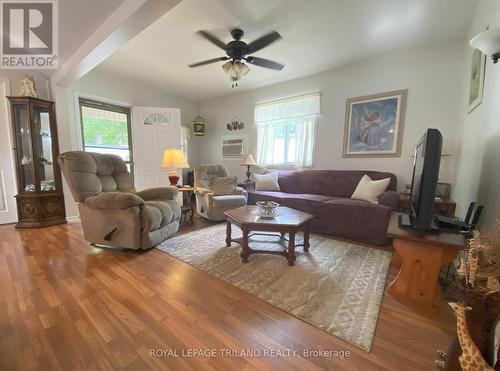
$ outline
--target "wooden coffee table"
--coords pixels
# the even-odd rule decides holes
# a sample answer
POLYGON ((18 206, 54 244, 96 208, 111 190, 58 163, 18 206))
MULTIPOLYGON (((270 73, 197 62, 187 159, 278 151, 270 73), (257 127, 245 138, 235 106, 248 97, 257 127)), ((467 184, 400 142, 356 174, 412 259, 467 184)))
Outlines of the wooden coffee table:
POLYGON ((229 210, 225 212, 227 225, 226 230, 226 246, 229 247, 232 241, 238 243, 242 246, 241 258, 243 263, 247 263, 249 255, 256 254, 275 254, 285 256, 288 261, 288 265, 293 266, 296 259, 295 254, 295 248, 302 245, 305 252, 309 251, 309 225, 313 215, 289 208, 280 206, 277 211, 277 215, 273 218, 260 218, 258 206, 244 206, 236 209, 229 210), (249 248, 249 238, 254 235, 270 235, 265 233, 249 233, 253 231, 256 232, 277 232, 281 234, 272 236, 280 237, 280 241, 283 240, 288 242, 288 246, 286 250, 282 251, 270 250, 260 250, 249 248), (231 224, 237 225, 242 231, 243 238, 232 239, 231 234, 231 224), (303 243, 299 244, 295 244, 295 235, 302 227, 304 230, 304 236, 303 243), (288 240, 286 237, 288 233, 288 240))

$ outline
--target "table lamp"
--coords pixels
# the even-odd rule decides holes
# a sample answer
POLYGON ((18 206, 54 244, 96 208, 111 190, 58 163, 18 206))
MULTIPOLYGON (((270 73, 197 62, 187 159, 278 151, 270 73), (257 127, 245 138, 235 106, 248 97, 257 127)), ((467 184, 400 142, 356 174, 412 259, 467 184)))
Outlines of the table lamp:
POLYGON ((246 173, 247 179, 246 181, 247 183, 251 181, 250 176, 251 178, 250 166, 256 166, 257 164, 255 160, 254 159, 252 154, 248 154, 244 161, 240 164, 243 166, 247 166, 247 171, 246 173))
POLYGON ((175 148, 169 148, 164 150, 163 160, 161 164, 161 168, 173 169, 169 174, 169 180, 171 186, 176 186, 179 180, 179 177, 175 169, 184 168, 188 168, 190 167, 185 158, 184 154, 181 149, 175 148))

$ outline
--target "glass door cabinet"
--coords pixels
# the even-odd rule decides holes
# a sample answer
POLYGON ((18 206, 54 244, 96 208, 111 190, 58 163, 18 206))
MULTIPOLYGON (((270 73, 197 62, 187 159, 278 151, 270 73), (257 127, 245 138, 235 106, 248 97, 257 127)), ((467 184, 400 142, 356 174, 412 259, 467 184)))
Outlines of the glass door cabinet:
POLYGON ((16 197, 18 213, 18 221, 16 228, 37 228, 66 222, 64 200, 62 190, 60 169, 57 163, 57 156, 59 155, 54 102, 30 97, 8 97, 11 105, 11 113, 14 137, 13 139, 16 162, 18 193, 16 197))

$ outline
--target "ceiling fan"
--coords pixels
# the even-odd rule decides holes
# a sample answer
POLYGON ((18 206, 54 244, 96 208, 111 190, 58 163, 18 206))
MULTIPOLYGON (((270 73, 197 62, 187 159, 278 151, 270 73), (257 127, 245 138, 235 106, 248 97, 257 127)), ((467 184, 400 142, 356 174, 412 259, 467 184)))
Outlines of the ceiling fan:
POLYGON ((221 61, 229 60, 222 67, 224 71, 228 74, 233 83, 233 87, 237 86, 237 82, 251 70, 243 61, 254 65, 275 70, 280 70, 284 68, 284 65, 267 59, 257 57, 250 55, 260 50, 281 38, 279 32, 273 31, 248 44, 240 40, 244 34, 243 30, 236 28, 231 31, 231 35, 234 40, 226 44, 218 38, 209 32, 204 30, 198 31, 199 34, 226 52, 227 56, 211 59, 189 65, 190 68, 197 67, 221 61))

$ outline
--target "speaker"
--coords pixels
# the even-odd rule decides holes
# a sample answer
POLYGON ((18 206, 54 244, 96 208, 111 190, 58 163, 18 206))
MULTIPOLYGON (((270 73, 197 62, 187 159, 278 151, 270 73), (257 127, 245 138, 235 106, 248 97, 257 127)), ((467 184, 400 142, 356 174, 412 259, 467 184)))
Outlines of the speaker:
POLYGON ((478 206, 475 213, 471 223, 472 228, 474 229, 478 222, 482 212, 483 208, 483 206, 478 206))
POLYGON ((471 202, 468 209, 466 216, 464 220, 465 223, 470 224, 471 219, 473 211, 474 211, 475 203, 476 202, 471 202))

